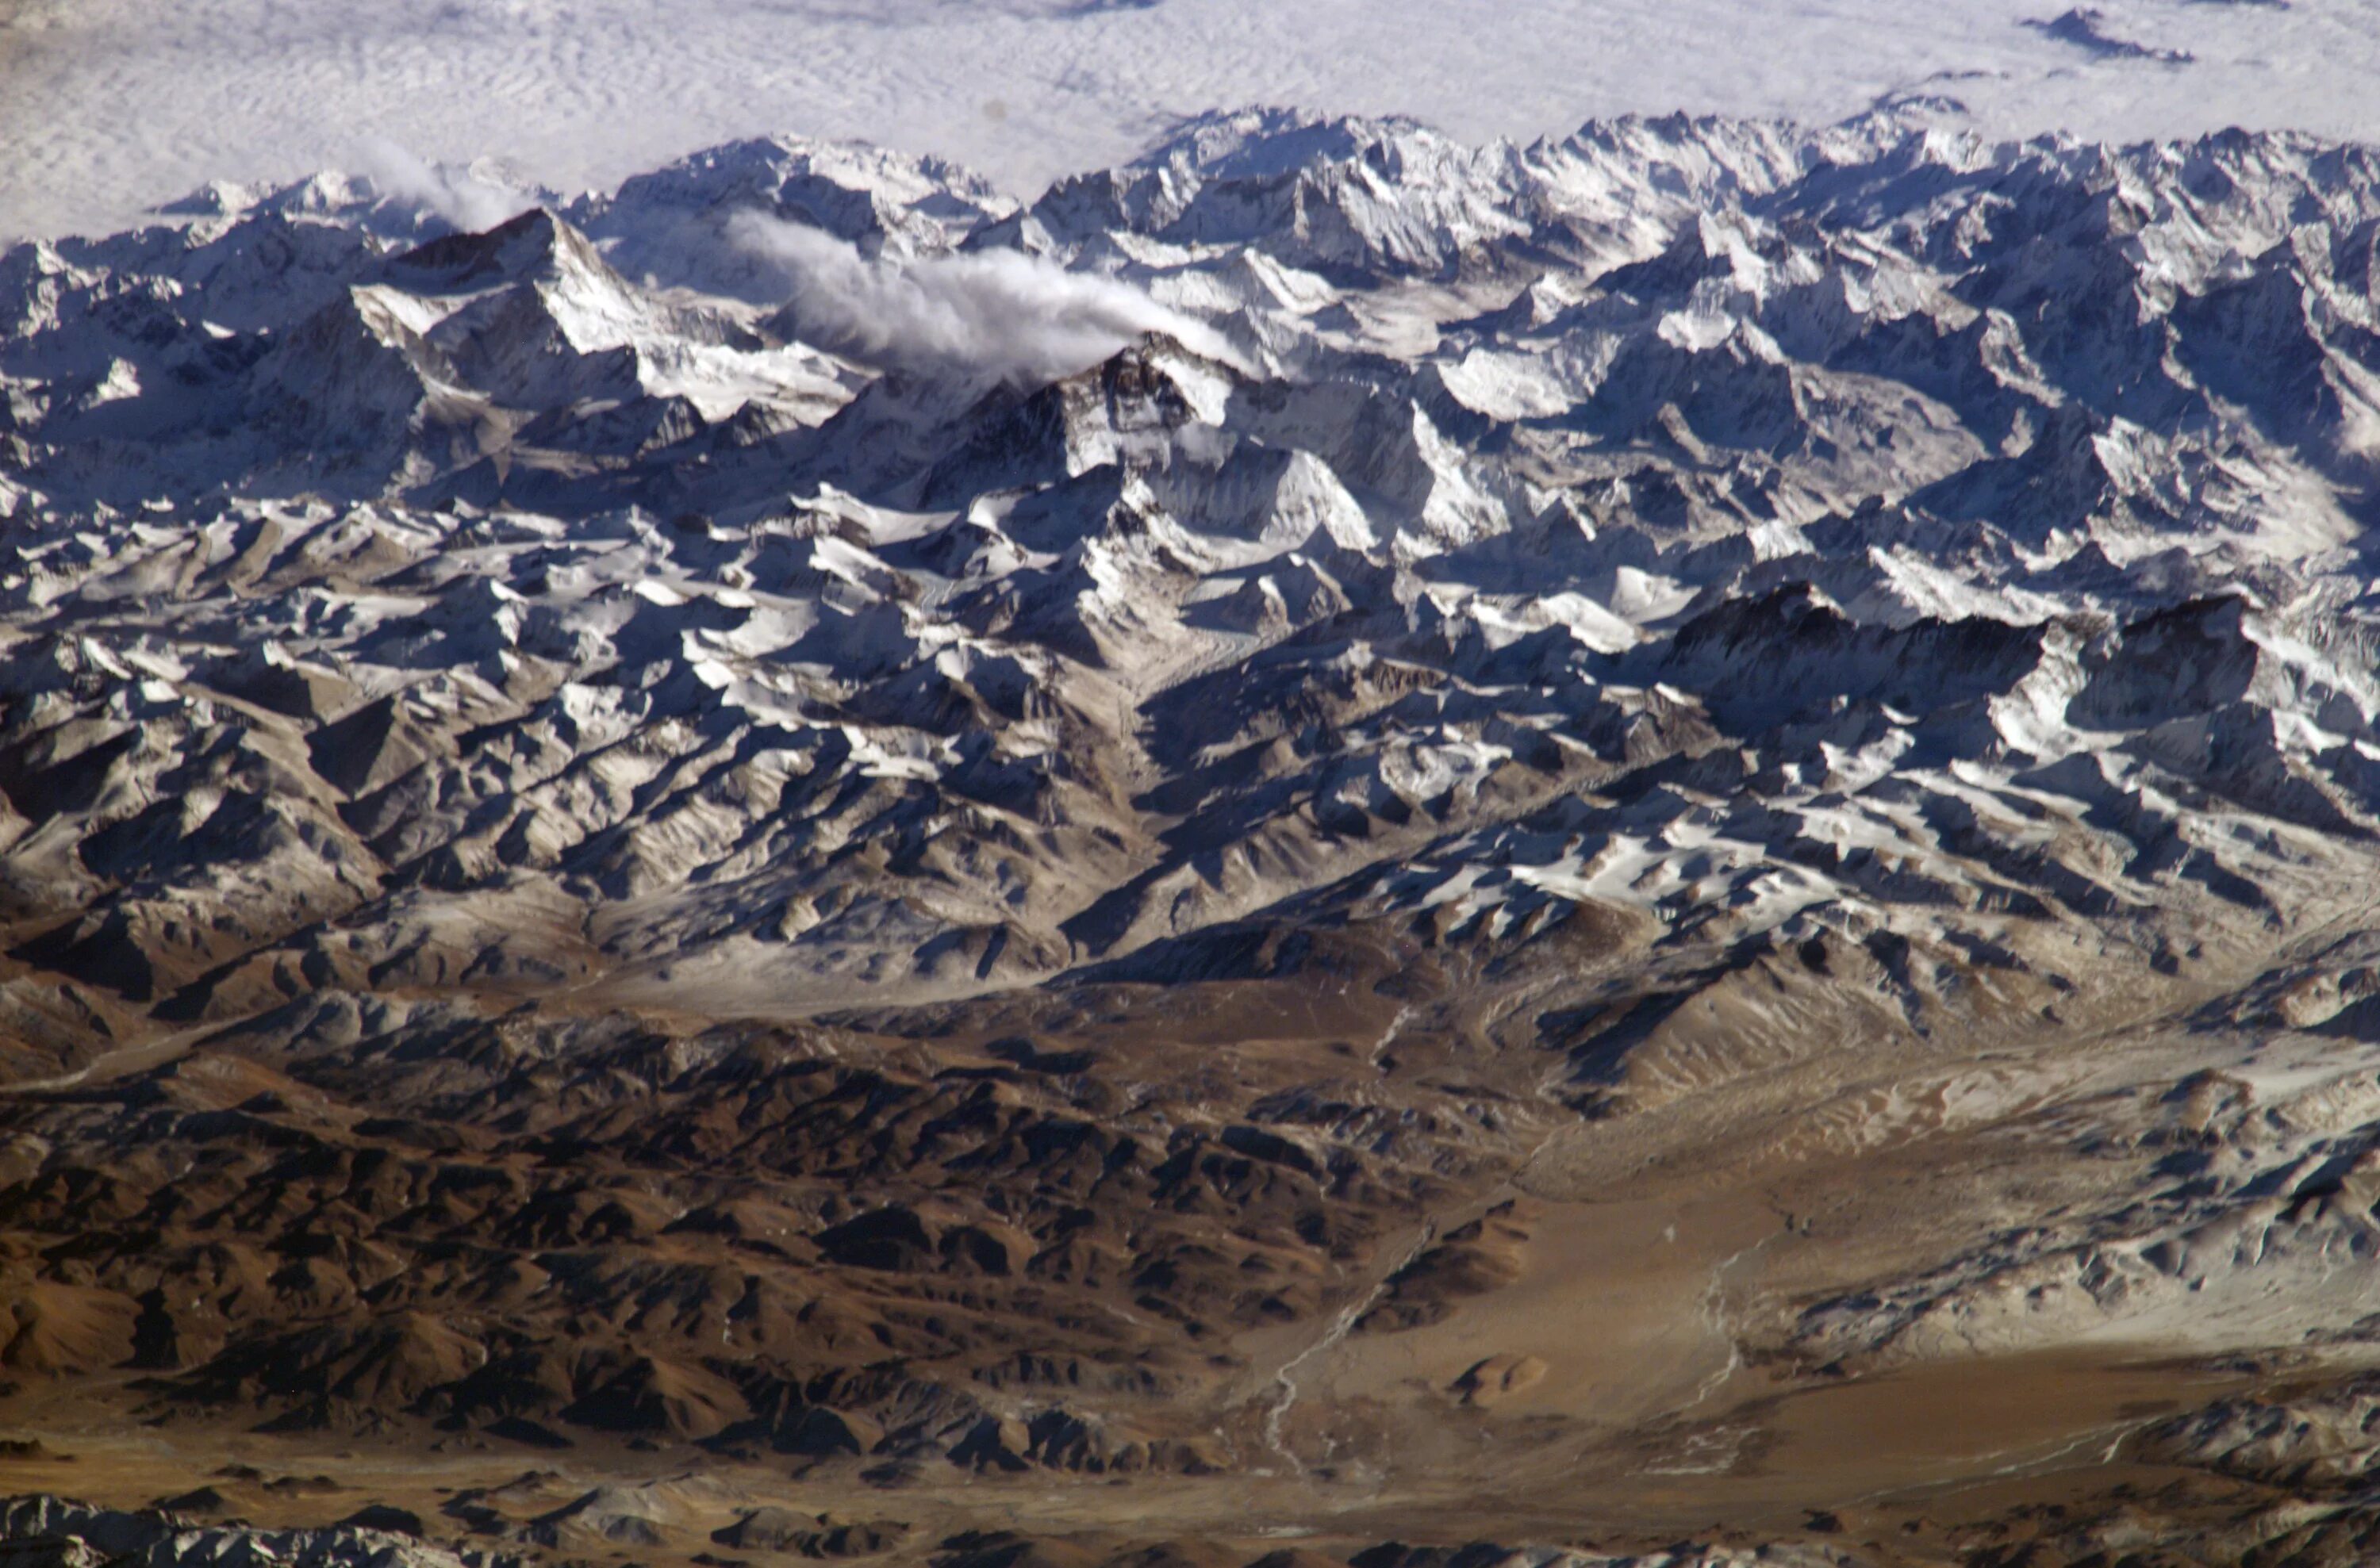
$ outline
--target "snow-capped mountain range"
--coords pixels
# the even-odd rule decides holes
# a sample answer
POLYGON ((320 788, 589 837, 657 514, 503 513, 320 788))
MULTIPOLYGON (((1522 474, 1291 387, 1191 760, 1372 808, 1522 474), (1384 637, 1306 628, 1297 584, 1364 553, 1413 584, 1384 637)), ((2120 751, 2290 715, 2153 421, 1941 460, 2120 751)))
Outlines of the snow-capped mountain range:
POLYGON ((1911 938, 1988 972, 2016 931, 2077 923, 2171 959, 2196 923, 2277 929, 2380 820, 2364 536, 2380 427, 2380 161, 2363 148, 2238 134, 2180 146, 1984 145, 1885 118, 1827 130, 1686 119, 1596 124, 1558 143, 1469 148, 1414 125, 1252 113, 1209 118, 1135 165, 1067 180, 1024 207, 951 167, 848 147, 747 142, 468 235, 333 177, 262 196, 212 191, 172 223, 107 239, 21 245, 0 260, 6 410, 7 878, 46 969, 193 1019, 237 1015, 332 974, 729 987, 765 1010, 1008 983, 1153 951, 1229 923, 1406 915, 1519 941, 1596 902, 1731 942, 1911 938))
POLYGON ((955 167, 846 144, 739 142, 575 200, 449 183, 476 230, 354 178, 200 192, 143 231, 0 254, 0 1185, 11 1369, 97 1378, 147 1366, 157 1401, 363 1433, 433 1417, 486 1443, 612 1431, 853 1462, 852 1487, 907 1485, 929 1460, 978 1472, 1273 1477, 1281 1529, 1383 1480, 1477 1484, 1571 1502, 1576 1452, 1677 1475, 1754 1475, 1801 1393, 1912 1365, 2113 1342, 2241 1359, 2198 1413, 2115 1394, 2044 1447, 2277 1480, 2273 1528, 2371 1532, 2369 1499, 2319 1526, 2296 1510, 2303 1457, 2361 1476, 2369 1383, 2313 1389, 2320 1357, 2369 1365, 2380 1025, 2380 670, 2371 525, 2380 518, 2380 152, 2295 135, 2231 133, 2180 144, 1985 143, 1909 109, 1818 130, 1752 120, 1620 119, 1532 146, 1461 144, 1417 124, 1237 112, 1024 203, 955 167), (272 1231, 288 1267, 222 1260, 272 1231))

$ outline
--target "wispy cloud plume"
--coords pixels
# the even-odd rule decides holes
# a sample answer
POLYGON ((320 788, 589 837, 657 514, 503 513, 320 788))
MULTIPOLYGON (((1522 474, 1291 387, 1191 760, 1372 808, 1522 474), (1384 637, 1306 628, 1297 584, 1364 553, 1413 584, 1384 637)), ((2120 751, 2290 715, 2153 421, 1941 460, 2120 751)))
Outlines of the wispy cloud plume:
POLYGON ((881 368, 983 381, 1041 384, 1084 369, 1148 332, 1167 333, 1195 352, 1244 369, 1243 358, 1213 327, 1159 303, 1123 281, 1069 271, 1044 259, 1004 249, 905 261, 864 258, 854 246, 827 232, 747 211, 731 221, 732 242, 780 267, 788 278, 792 308, 804 338, 846 357, 881 368))
POLYGON ((434 212, 460 230, 474 232, 495 227, 533 204, 520 193, 478 176, 467 170, 431 164, 394 141, 374 136, 357 144, 360 170, 385 197, 434 212))

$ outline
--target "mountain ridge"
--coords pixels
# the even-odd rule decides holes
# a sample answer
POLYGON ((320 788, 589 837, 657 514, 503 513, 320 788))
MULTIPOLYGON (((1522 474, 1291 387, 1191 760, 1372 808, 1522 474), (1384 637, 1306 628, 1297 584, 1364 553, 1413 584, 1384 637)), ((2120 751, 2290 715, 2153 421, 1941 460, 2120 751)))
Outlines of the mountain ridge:
POLYGON ((21 1306, 0 1330, 18 1410, 54 1415, 77 1389, 130 1418, 411 1445, 468 1465, 536 1447, 638 1491, 453 1483, 442 1516, 513 1551, 701 1542, 730 1502, 774 1508, 787 1463, 820 1508, 777 1533, 965 1563, 986 1488, 1087 1487, 1128 1475, 1187 1536, 1329 1526, 1336 1551, 1442 1536, 1488 1496, 1555 1560, 1605 1526, 1643 1552, 1723 1515, 1709 1562, 1763 1547, 1877 1562, 2119 1538, 2154 1481, 2156 1533, 2216 1551, 2227 1508, 2272 1540, 2347 1562, 2372 1529, 2354 1423, 2371 1342, 2371 875, 2380 834, 2380 636, 2373 629, 2380 154, 2291 134, 1994 144, 1887 115, 1826 128, 1670 115, 1473 148, 1420 126, 1258 110, 1204 117, 1136 163, 1015 200, 945 163, 793 139, 749 140, 467 234, 351 180, 188 203, 188 223, 0 254, 0 1273, 21 1306), (1940 1485, 1981 1486, 2001 1448, 1875 1460, 1937 1399, 1991 1432, 1993 1380, 2015 1391, 2025 1506, 2078 1487, 2077 1516, 1925 1514, 1940 1485), (2304 1409, 2320 1465, 2283 1474, 2256 1434, 2304 1409), (695 1450, 729 1479, 682 1496, 633 1456, 695 1450), (1797 1515, 1842 1504, 1869 1534, 1840 1543, 1797 1515))

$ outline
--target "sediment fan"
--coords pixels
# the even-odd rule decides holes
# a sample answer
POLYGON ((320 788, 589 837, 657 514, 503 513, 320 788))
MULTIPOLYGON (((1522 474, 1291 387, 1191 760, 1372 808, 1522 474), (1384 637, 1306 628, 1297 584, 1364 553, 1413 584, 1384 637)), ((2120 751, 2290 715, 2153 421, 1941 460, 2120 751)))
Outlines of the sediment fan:
MULTIPOLYGON (((27 1473, 121 1505, 195 1485, 199 1434, 238 1432, 243 1453, 424 1455, 371 1500, 417 1536, 515 1553, 765 1551, 1089 1563, 1172 1538, 1234 1565, 1288 1529, 1384 1568, 1490 1533, 1512 1550, 1719 1562, 1761 1543, 1829 1562, 2107 1546, 2349 1561, 2366 1548, 2380 1023, 2380 684, 2367 541, 2380 437, 2380 155, 2297 136, 2228 134, 2180 145, 1987 144, 1886 115, 1838 127, 1628 119, 1528 148, 1461 146, 1418 126, 1254 112, 1200 120, 1138 165, 1065 180, 1027 206, 945 164, 795 140, 744 143, 468 235, 338 179, 190 205, 168 226, 0 256, 0 913, 3 917, 0 1417, 87 1458, 27 1473)), ((8 1534, 210 1562, 236 1536, 42 1501, 0 1514, 8 1534)), ((212 1505, 323 1526, 366 1501, 347 1469, 301 1508, 253 1465, 212 1505)), ((358 1562, 387 1543, 366 1521, 254 1549, 358 1562)))

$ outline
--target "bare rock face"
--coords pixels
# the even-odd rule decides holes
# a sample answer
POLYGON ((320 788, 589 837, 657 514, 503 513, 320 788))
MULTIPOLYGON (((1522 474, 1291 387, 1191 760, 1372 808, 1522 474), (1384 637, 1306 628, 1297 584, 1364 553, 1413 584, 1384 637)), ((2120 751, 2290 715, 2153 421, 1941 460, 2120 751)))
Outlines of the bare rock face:
POLYGON ((0 1560, 27 1568, 80 1568, 105 1563, 138 1563, 146 1568, 194 1568, 198 1565, 275 1562, 305 1568, 469 1568, 455 1553, 381 1530, 349 1525, 313 1530, 258 1530, 240 1526, 202 1526, 172 1511, 128 1512, 99 1508, 51 1495, 36 1494, 0 1501, 0 1560))
POLYGON ((460 1562, 753 1554, 1190 1568, 2079 1560, 2133 1549, 2345 1562, 2367 1546, 2380 1112, 2380 667, 2371 540, 2380 413, 2380 161, 2367 149, 2274 133, 2132 147, 1977 142, 1884 115, 1834 127, 1631 118, 1528 147, 1468 147, 1410 123, 1252 112, 1196 121, 1144 160, 1014 202, 945 164, 786 141, 746 142, 472 235, 319 184, 116 237, 18 246, 0 262, 0 1418, 31 1466, 100 1430, 160 1434, 103 1494, 207 1519, 19 1499, 0 1520, 0 1563, 460 1562), (316 1496, 179 1457, 229 1433, 323 1482, 316 1496), (455 1467, 366 1495, 369 1454, 455 1467))
POLYGON ((1502 1354, 1485 1358, 1463 1373, 1451 1386, 1470 1406, 1489 1407, 1542 1381, 1548 1369, 1548 1363, 1534 1356, 1502 1354))
POLYGON ((958 993, 1150 950, 1305 898, 1304 920, 1390 914, 1543 926, 1590 902, 1784 945, 1872 906, 1887 938, 1994 943, 2001 919, 2097 921, 2182 881, 2217 914, 2279 907, 2287 854, 2168 842, 2148 795, 2198 814, 2237 809, 2346 846, 2368 833, 2356 575, 2372 173, 2362 152, 2271 136, 2131 151, 1961 143, 1877 120, 1814 136, 1726 122, 1620 123, 1526 150, 1465 150, 1411 125, 1214 120, 1128 171, 1062 185, 1023 213, 951 233, 975 196, 916 173, 821 208, 784 150, 697 162, 613 196, 406 249, 368 206, 290 219, 265 206, 123 240, 19 247, 6 263, 14 652, 5 765, 24 976, 97 1015, 127 1002, 181 1022, 226 1021, 329 987, 537 990, 602 977, 622 996, 702 983, 804 1007, 958 993), (951 343, 888 306, 873 338, 820 350, 683 240, 694 211, 721 251, 821 313, 829 283, 942 312, 951 343), (909 237, 870 260, 815 227, 788 260, 771 211, 909 237), (278 295, 264 234, 293 230, 323 254, 305 290, 278 295), (1076 373, 1032 385, 1013 349, 1039 333, 1074 345, 1076 373), (1708 794, 1709 834, 1681 828, 1676 787, 1708 794))

